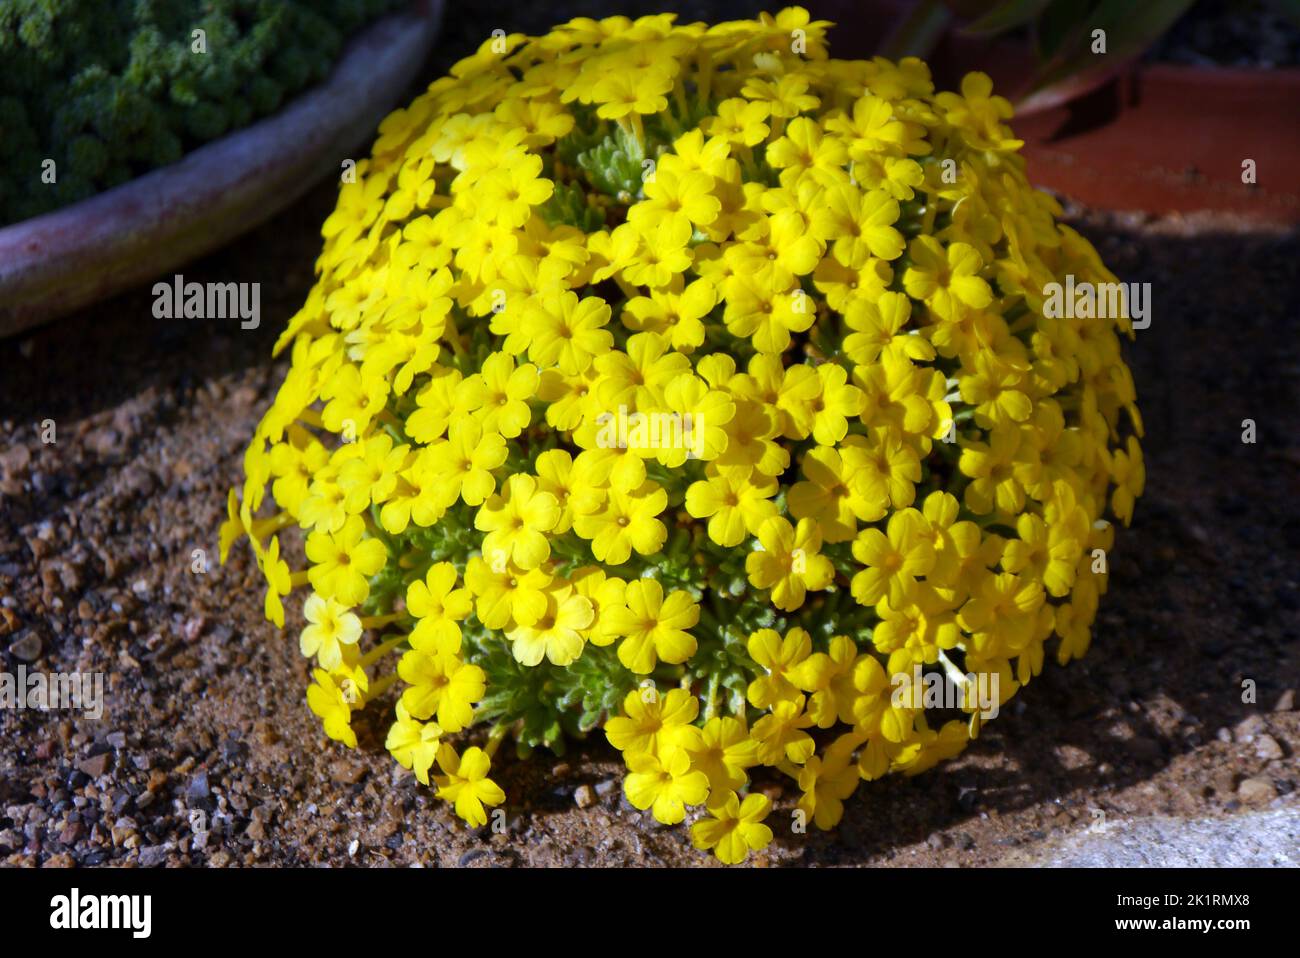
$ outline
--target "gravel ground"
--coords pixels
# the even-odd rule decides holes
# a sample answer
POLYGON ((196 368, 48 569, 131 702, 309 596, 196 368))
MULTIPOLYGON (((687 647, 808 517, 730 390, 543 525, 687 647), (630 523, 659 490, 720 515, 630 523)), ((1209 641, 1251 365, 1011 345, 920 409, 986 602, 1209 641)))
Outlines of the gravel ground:
MULTIPOLYGON (((319 225, 332 207, 335 187, 326 184, 265 227, 184 271, 187 280, 261 283, 262 323, 155 320, 146 286, 0 348, 0 668, 105 673, 105 714, 97 721, 81 713, 0 710, 0 861, 19 865, 342 864, 455 866, 703 864, 683 828, 662 828, 620 798, 616 753, 594 741, 559 757, 500 761, 500 781, 510 797, 508 834, 472 831, 385 754, 381 722, 360 725, 358 751, 327 742, 303 700, 308 670, 293 638, 302 621, 293 609, 284 635, 263 620, 259 576, 247 548, 205 574, 192 573, 193 549, 214 557, 227 487, 240 478, 243 446, 286 369, 269 358, 271 342, 310 287, 319 225), (55 423, 56 443, 39 441, 46 420, 55 423)), ((1060 862, 1097 828, 1159 817, 1164 831, 1247 828, 1263 811, 1292 833, 1300 803, 1297 625, 1300 525, 1293 505, 1300 445, 1285 413, 1295 405, 1300 364, 1294 332, 1300 238, 1218 217, 1158 219, 1075 209, 1069 215, 1121 278, 1154 286, 1153 323, 1129 350, 1147 426, 1148 486, 1131 530, 1121 531, 1089 658, 1064 669, 1051 665, 961 758, 923 776, 863 785, 834 833, 799 835, 784 829, 798 794, 775 776, 758 784, 776 800, 776 841, 754 864, 973 865, 1060 862), (1257 421, 1258 443, 1240 442, 1245 418, 1257 421), (1256 702, 1242 702, 1246 679, 1255 682, 1256 702)), ((454 19, 440 64, 487 32, 454 19)), ((477 23, 493 23, 490 3, 477 23)))

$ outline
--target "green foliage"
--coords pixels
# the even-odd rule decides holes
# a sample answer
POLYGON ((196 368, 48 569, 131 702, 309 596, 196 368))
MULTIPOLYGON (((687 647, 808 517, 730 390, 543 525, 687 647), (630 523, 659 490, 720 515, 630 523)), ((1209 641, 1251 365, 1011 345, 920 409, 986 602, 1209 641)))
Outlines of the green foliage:
POLYGON ((565 225, 573 226, 589 234, 605 227, 605 217, 603 211, 591 205, 588 201, 586 192, 581 184, 556 182, 553 195, 541 209, 542 216, 550 226, 565 225))
POLYGON ((626 203, 642 198, 643 164, 645 156, 637 139, 620 127, 614 127, 612 131, 591 148, 578 155, 577 164, 585 173, 589 182, 594 188, 626 203))
POLYGON ((192 149, 274 111, 291 95, 325 77, 350 31, 399 4, 398 0, 0 0, 0 225, 42 214, 173 162, 192 149), (55 161, 55 183, 41 181, 45 160, 55 161), (193 52, 194 30, 204 30, 206 53, 193 52))
POLYGON ((566 735, 571 738, 580 737, 617 712, 627 692, 636 687, 637 677, 621 665, 613 647, 586 646, 580 659, 563 668, 546 662, 530 668, 516 661, 506 640, 499 637, 483 638, 476 642, 467 637, 468 660, 485 670, 489 692, 476 708, 476 720, 512 727, 517 743, 527 751, 543 745, 557 754, 564 754, 566 735))

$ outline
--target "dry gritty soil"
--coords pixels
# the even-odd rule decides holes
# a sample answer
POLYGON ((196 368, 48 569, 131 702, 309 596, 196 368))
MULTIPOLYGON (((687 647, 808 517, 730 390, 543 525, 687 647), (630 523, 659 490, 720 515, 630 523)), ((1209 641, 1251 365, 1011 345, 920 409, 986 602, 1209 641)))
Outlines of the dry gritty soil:
MULTIPOLYGON (((618 756, 596 736, 559 757, 542 752, 523 762, 503 748, 496 773, 510 798, 505 832, 469 829, 383 751, 383 720, 360 721, 357 751, 327 741, 303 699, 309 666, 296 649, 297 608, 281 633, 262 618, 260 577, 246 546, 203 575, 192 572, 195 549, 214 557, 227 489, 241 478, 241 451, 287 368, 270 357, 271 343, 310 287, 320 225, 334 201, 327 183, 262 228, 183 271, 187 281, 261 283, 262 322, 255 331, 231 321, 155 320, 148 286, 18 338, 0 341, 0 668, 105 674, 105 710, 97 721, 78 711, 0 711, 0 862, 19 865, 344 864, 449 866, 705 864, 683 828, 661 828, 621 797, 618 756), (40 441, 47 420, 57 442, 40 441)), ((1073 208, 1068 215, 1123 280, 1152 283, 1153 322, 1128 349, 1147 425, 1148 485, 1131 528, 1120 532, 1089 657, 1064 669, 1051 664, 960 758, 915 779, 894 778, 860 787, 835 832, 798 834, 787 826, 798 793, 776 775, 756 782, 775 799, 776 840, 754 865, 942 865, 1096 863, 1078 847, 1120 829, 1151 860, 1167 845, 1192 862, 1230 861, 1262 821, 1251 863, 1300 862, 1300 801, 1297 624, 1297 465, 1297 235, 1219 217, 1154 218, 1073 208), (1246 419, 1255 422, 1256 442, 1242 442, 1246 419)), ((454 54, 488 31, 451 22, 448 37, 454 54)))

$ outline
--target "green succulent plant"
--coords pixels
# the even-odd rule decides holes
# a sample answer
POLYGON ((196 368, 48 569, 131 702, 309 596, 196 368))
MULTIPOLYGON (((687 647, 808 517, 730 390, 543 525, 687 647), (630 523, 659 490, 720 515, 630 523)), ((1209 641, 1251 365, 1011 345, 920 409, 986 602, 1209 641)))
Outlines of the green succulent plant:
POLYGON ((276 110, 288 97, 325 76, 352 30, 399 4, 399 0, 128 0, 3 0, 0 9, 0 225, 30 218, 88 197, 173 162, 191 150, 276 110))

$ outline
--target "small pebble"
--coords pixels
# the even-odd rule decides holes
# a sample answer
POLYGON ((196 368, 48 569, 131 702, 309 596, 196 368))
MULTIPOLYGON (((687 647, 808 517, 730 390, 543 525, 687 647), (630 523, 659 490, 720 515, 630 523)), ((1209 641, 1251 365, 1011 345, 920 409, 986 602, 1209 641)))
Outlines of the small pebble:
POLYGON ((166 859, 169 846, 165 844, 160 845, 145 846, 140 849, 138 862, 141 867, 155 867, 164 863, 166 859))
POLYGON ((1257 777, 1244 779, 1237 788, 1237 796, 1243 803, 1256 805, 1268 803, 1277 797, 1277 791, 1270 781, 1266 779, 1257 777))
POLYGON ((77 768, 91 779, 96 779, 105 774, 109 766, 110 753, 103 753, 83 760, 77 763, 77 768))
POLYGON ((458 860, 458 867, 466 867, 477 859, 487 855, 487 851, 483 849, 473 849, 462 854, 458 860))
POLYGON ((42 650, 42 642, 38 635, 29 631, 12 643, 9 647, 9 653, 21 662, 32 662, 39 658, 42 650))
POLYGON ((1255 752, 1258 757, 1266 761, 1284 758, 1284 751, 1276 739, 1267 734, 1260 734, 1255 741, 1255 752))

